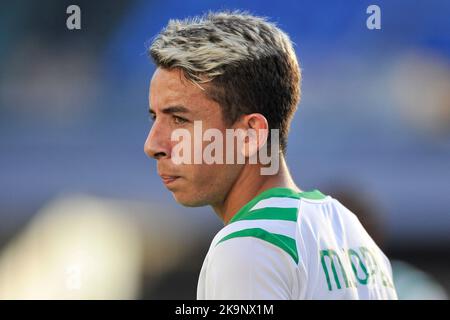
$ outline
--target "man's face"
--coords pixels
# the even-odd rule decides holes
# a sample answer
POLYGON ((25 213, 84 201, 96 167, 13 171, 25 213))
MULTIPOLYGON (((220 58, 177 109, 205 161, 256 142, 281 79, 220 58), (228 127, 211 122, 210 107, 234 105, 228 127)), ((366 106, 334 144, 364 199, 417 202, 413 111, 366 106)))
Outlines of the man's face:
MULTIPOLYGON (((211 164, 205 164, 203 160, 200 164, 175 164, 171 155, 174 147, 180 141, 172 141, 171 136, 173 131, 177 129, 186 129, 190 134, 192 142, 191 147, 191 154, 194 155, 194 121, 202 121, 202 133, 209 128, 214 128, 220 130, 225 138, 226 127, 222 117, 221 108, 218 103, 208 98, 203 90, 187 80, 179 69, 170 70, 158 68, 155 72, 151 81, 149 94, 150 112, 155 119, 144 146, 145 154, 157 160, 157 170, 167 188, 172 192, 176 201, 186 206, 193 206, 214 205, 222 202, 239 174, 241 165, 211 164)), ((203 142, 203 149, 211 142, 203 142)))

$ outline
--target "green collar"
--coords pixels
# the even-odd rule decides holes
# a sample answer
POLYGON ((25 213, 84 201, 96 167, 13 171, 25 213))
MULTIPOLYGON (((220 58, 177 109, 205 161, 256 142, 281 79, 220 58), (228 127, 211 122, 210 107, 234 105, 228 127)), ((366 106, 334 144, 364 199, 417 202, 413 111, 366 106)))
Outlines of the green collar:
POLYGON ((324 199, 326 196, 316 189, 309 191, 301 192, 297 192, 289 188, 280 187, 276 187, 265 190, 256 196, 241 208, 232 218, 228 223, 228 224, 239 220, 257 203, 262 200, 273 197, 280 197, 298 199, 302 198, 306 199, 319 200, 324 199))

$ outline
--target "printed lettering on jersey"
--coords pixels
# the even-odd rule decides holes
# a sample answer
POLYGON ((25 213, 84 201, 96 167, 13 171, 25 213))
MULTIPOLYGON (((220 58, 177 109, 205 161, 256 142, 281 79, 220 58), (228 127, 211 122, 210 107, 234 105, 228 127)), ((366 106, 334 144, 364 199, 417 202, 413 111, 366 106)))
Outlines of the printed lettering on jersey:
POLYGON ((376 286, 380 284, 385 287, 394 288, 392 281, 388 275, 388 271, 383 269, 383 264, 377 258, 373 251, 366 247, 353 248, 337 250, 335 249, 326 249, 320 251, 320 258, 324 274, 329 291, 345 288, 354 288, 360 285, 376 286))

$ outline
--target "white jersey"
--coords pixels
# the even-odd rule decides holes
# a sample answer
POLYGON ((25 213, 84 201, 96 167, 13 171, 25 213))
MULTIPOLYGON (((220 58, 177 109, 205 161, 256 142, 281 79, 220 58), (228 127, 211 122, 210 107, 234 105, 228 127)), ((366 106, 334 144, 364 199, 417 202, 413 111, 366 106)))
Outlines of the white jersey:
POLYGON ((244 206, 214 238, 204 261, 199 278, 197 292, 197 299, 384 299, 398 299, 393 283, 390 262, 362 226, 356 216, 335 199, 324 195, 318 190, 299 193, 287 188, 272 188, 261 193, 244 206))

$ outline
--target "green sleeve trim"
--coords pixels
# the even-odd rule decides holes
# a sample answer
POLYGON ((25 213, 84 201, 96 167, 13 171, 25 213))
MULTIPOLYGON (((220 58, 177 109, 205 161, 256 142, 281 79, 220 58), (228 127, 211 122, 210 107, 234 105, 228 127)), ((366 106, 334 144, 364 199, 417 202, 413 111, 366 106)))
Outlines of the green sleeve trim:
POLYGON ((231 233, 220 240, 216 245, 220 244, 220 243, 233 238, 244 237, 254 237, 270 243, 278 247, 284 251, 292 257, 296 264, 298 264, 299 259, 295 240, 289 237, 279 234, 271 233, 263 229, 259 228, 250 228, 231 233))

